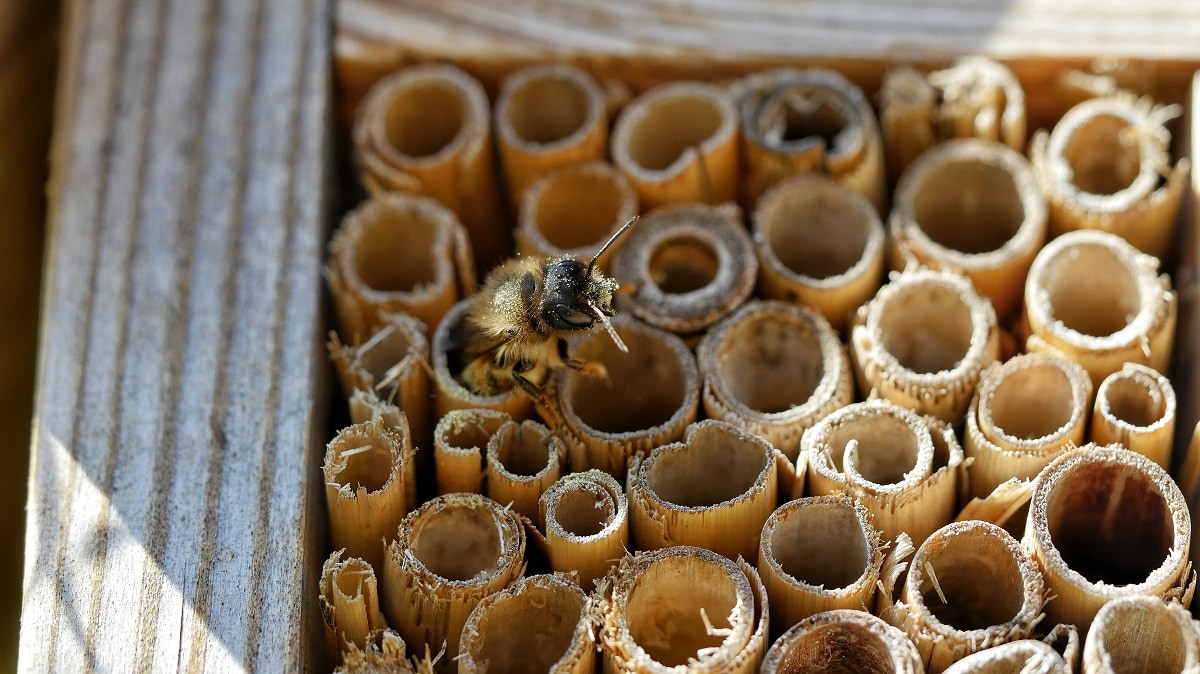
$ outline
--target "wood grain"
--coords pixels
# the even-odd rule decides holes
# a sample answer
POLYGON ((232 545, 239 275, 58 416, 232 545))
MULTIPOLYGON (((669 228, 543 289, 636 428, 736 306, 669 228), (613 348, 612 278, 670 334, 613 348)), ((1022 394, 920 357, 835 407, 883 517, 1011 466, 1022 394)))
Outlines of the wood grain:
POLYGON ((65 5, 65 32, 50 193, 49 243, 29 501, 20 661, 21 671, 298 671, 313 661, 316 583, 323 545, 316 443, 322 440, 320 262, 328 199, 329 0, 169 0, 69 0, 65 5))

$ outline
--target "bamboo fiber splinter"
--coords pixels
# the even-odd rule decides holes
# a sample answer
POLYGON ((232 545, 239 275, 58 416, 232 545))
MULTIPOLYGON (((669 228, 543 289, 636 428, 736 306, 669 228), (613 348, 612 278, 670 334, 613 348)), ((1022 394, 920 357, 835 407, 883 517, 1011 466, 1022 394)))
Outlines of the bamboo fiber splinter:
POLYGON ((853 401, 853 386, 849 359, 835 332, 823 318, 810 309, 775 301, 753 301, 743 306, 709 331, 697 346, 697 356, 704 379, 703 402, 706 415, 710 418, 726 421, 766 439, 792 462, 797 462, 802 434, 827 414, 853 401))
POLYGON ((1084 674, 1116 674, 1120 672, 1200 672, 1200 633, 1189 612, 1176 602, 1167 602, 1158 597, 1132 596, 1113 600, 1104 605, 1097 614, 1085 642, 1083 669, 1084 674))
POLYGON ((483 408, 452 410, 442 416, 434 432, 434 453, 438 494, 461 492, 483 494, 486 452, 492 438, 503 425, 511 421, 511 416, 501 411, 483 408))
POLYGON ((738 208, 731 203, 713 207, 700 204, 680 204, 658 208, 639 222, 612 260, 613 275, 623 286, 633 287, 632 294, 618 296, 619 305, 647 323, 686 337, 698 334, 742 304, 753 292, 758 272, 758 261, 738 208))
POLYGON ((979 296, 966 278, 953 273, 918 269, 898 274, 858 311, 850 335, 850 351, 860 389, 865 392, 875 391, 882 397, 923 414, 928 414, 952 423, 958 423, 967 409, 984 368, 998 359, 1000 352, 999 326, 993 306, 979 296))
POLYGON ((1036 478, 1023 542, 1041 568, 1048 588, 1056 598, 1045 607, 1050 622, 1072 623, 1086 631, 1100 607, 1111 599, 1139 595, 1178 598, 1186 607, 1190 602, 1195 579, 1188 560, 1192 531, 1190 516, 1181 490, 1161 467, 1139 454, 1115 445, 1103 447, 1089 445, 1055 459, 1036 478))
POLYGON ((541 496, 539 506, 552 569, 557 572, 577 573, 580 585, 589 590, 626 554, 629 538, 629 512, 628 500, 620 484, 608 473, 594 469, 565 475, 541 496))
POLYGON ((1010 478, 1031 479, 1048 463, 1068 449, 1083 444, 1090 414, 1093 386, 1085 370, 1078 364, 1054 353, 1019 354, 1002 364, 994 364, 986 370, 967 414, 964 435, 965 454, 974 460, 969 468, 971 495, 977 498, 985 497, 1010 478))
POLYGON ((345 216, 329 245, 330 263, 327 274, 337 313, 340 337, 353 345, 363 342, 387 323, 386 314, 402 312, 421 320, 426 330, 432 329, 459 298, 473 291, 476 281, 471 249, 461 225, 453 213, 432 199, 407 195, 385 194, 372 199, 345 216))
POLYGON ((1082 230, 1065 234, 1049 242, 1035 258, 1025 289, 1024 318, 1030 332, 1025 344, 1029 351, 1055 350, 1080 363, 1088 372, 1097 387, 1108 375, 1121 369, 1126 362, 1142 363, 1164 373, 1170 362, 1176 321, 1177 299, 1167 276, 1158 274, 1158 260, 1137 250, 1116 235, 1092 230, 1082 230))
POLYGON ((768 189, 790 175, 813 172, 823 174, 864 196, 881 213, 886 205, 886 182, 883 145, 874 112, 862 90, 837 72, 820 68, 805 69, 777 68, 749 76, 741 84, 743 92, 739 105, 742 128, 742 156, 748 171, 744 179, 743 196, 745 203, 752 204, 768 189))
POLYGON ((724 90, 707 83, 682 81, 660 85, 635 99, 621 112, 614 126, 611 147, 612 161, 633 182, 644 210, 674 202, 703 202, 715 204, 734 200, 737 191, 738 153, 738 128, 737 115, 730 97, 724 90))
POLYGON ((958 140, 943 143, 918 157, 901 175, 890 220, 890 233, 896 266, 902 268, 913 259, 924 266, 958 272, 970 278, 977 292, 991 301, 998 316, 1006 317, 1018 310, 1028 269, 1047 236, 1047 206, 1035 182, 1029 163, 1018 151, 997 142, 978 140, 958 140))
POLYGON ((1097 392, 1089 439, 1100 445, 1118 443, 1149 458, 1165 469, 1170 468, 1176 416, 1176 398, 1173 386, 1165 376, 1146 366, 1127 362, 1121 369, 1105 378, 1097 392))
POLYGON ((813 672, 872 674, 922 674, 924 670, 916 649, 904 633, 875 616, 859 610, 837 609, 817 614, 803 620, 790 628, 774 643, 764 659, 761 674, 807 674, 813 672))
POLYGON ((864 506, 846 494, 797 499, 779 507, 767 520, 762 529, 757 567, 768 593, 772 623, 776 630, 793 625, 812 615, 835 609, 873 610, 874 597, 884 558, 883 543, 864 506))
POLYGON ((361 649, 352 644, 343 654, 343 664, 335 670, 335 674, 432 674, 432 663, 427 650, 425 658, 420 659, 414 658, 410 661, 404 641, 395 631, 387 629, 374 632, 366 647, 361 649))
POLYGON ((526 672, 547 672, 551 674, 594 674, 596 649, 591 614, 591 601, 580 587, 569 580, 553 575, 536 575, 518 581, 507 589, 487 597, 474 609, 463 628, 462 651, 458 661, 458 674, 520 674, 526 672))
POLYGON ((657 549, 674 545, 693 545, 711 550, 732 559, 740 557, 752 562, 757 558, 760 532, 777 502, 776 450, 761 438, 722 421, 706 420, 690 425, 682 441, 656 447, 647 457, 635 456, 629 467, 628 487, 634 543, 639 550, 657 549))
POLYGON ((562 475, 565 458, 565 444, 542 424, 528 420, 520 423, 512 422, 504 423, 488 440, 486 466, 487 494, 490 498, 511 508, 532 521, 538 518, 538 505, 541 495, 562 475))
POLYGON ((1050 205, 1050 230, 1052 235, 1083 229, 1098 229, 1119 235, 1141 251, 1162 258, 1171 246, 1175 220, 1186 188, 1190 164, 1186 158, 1170 166, 1170 135, 1165 123, 1180 112, 1178 106, 1159 107, 1126 94, 1086 100, 1067 112, 1048 135, 1043 131, 1035 135, 1029 147, 1038 182, 1050 205))
POLYGON ((764 297, 803 304, 819 311, 838 331, 844 331, 855 310, 873 296, 880 286, 884 264, 885 234, 880 217, 864 197, 826 177, 804 173, 781 181, 762 196, 753 212, 753 236, 760 263, 759 276, 760 292, 764 297))
POLYGON ((768 618, 765 592, 756 571, 744 563, 737 564, 707 549, 677 546, 626 557, 613 572, 611 587, 601 596, 600 609, 603 620, 599 635, 606 674, 669 674, 685 670, 691 674, 748 674, 757 672, 766 648, 768 618))
POLYGON ((361 559, 353 557, 341 559, 346 550, 337 550, 323 564, 320 580, 320 604, 331 652, 338 652, 346 645, 353 644, 360 649, 366 649, 371 632, 388 628, 380 609, 380 601, 375 572, 369 564, 361 559))
POLYGON ((469 615, 482 599, 509 586, 524 573, 525 530, 517 514, 484 497, 473 494, 450 494, 434 498, 405 518, 387 549, 387 557, 383 565, 383 588, 386 613, 410 648, 418 651, 428 645, 435 653, 446 643, 446 660, 451 663, 459 653, 460 635, 469 615))
POLYGON ((430 196, 454 211, 466 227, 477 264, 486 269, 512 250, 511 240, 502 219, 493 158, 489 101, 481 84, 465 72, 451 65, 432 64, 407 68, 376 82, 360 106, 353 132, 354 148, 364 186, 374 195, 395 191, 430 196))
POLYGON ((603 90, 585 71, 570 65, 558 63, 532 65, 518 70, 504 80, 495 104, 497 142, 511 201, 516 204, 525 190, 538 176, 558 167, 604 158, 607 148, 608 119, 603 90))
POLYGON ((901 603, 895 607, 904 613, 892 620, 912 638, 929 672, 941 672, 956 661, 976 651, 1010 641, 1027 638, 1042 617, 1042 608, 1046 601, 1044 582, 1037 567, 1013 537, 999 526, 979 521, 951 523, 936 532, 921 545, 909 566, 901 603))

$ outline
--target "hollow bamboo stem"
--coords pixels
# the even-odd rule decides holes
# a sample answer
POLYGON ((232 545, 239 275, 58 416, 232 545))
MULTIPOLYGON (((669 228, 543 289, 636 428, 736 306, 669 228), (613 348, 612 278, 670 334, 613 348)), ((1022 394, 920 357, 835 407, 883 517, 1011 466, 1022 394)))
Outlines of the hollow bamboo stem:
POLYGON ((520 423, 506 422, 488 439, 486 469, 487 491, 489 498, 506 505, 532 521, 537 521, 539 513, 538 504, 541 496, 562 474, 566 457, 564 443, 542 424, 528 420, 520 423))
POLYGON ((511 422, 511 416, 502 411, 481 408, 452 410, 442 416, 434 432, 434 454, 438 494, 442 495, 457 492, 482 494, 484 490, 485 457, 492 438, 504 424, 511 422))
POLYGON ((360 649, 366 649, 372 631, 387 629, 387 624, 381 612, 378 588, 374 570, 366 561, 353 557, 342 559, 345 550, 337 550, 323 564, 320 580, 320 604, 328 637, 332 636, 333 652, 337 652, 351 644, 360 649))
POLYGON ((1105 378, 1097 392, 1089 438, 1098 445, 1117 443, 1149 458, 1165 469, 1170 469, 1176 417, 1176 399, 1174 388, 1168 379, 1157 371, 1139 364, 1127 363, 1121 369, 1105 378))
POLYGON ((1110 601, 1099 610, 1085 641, 1083 667, 1084 674, 1115 674, 1119 672, 1185 672, 1200 671, 1200 633, 1189 612, 1176 602, 1167 602, 1158 597, 1142 596, 1129 596, 1110 601))
POLYGON ((542 495, 539 504, 552 569, 556 572, 571 572, 576 574, 582 587, 590 591, 627 552, 629 537, 629 504, 621 485, 609 474, 593 469, 564 476, 542 495))
POLYGON ((803 674, 809 672, 858 672, 862 674, 918 674, 924 671, 916 649, 904 633, 875 616, 859 610, 839 609, 816 614, 803 620, 790 628, 774 643, 764 659, 762 674, 803 674))

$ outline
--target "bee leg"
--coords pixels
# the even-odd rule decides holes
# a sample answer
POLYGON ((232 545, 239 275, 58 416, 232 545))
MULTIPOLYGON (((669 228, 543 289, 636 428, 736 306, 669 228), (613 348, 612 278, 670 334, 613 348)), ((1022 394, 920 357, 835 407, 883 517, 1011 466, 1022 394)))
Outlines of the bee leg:
POLYGON ((592 376, 608 379, 608 374, 607 369, 602 363, 585 361, 570 357, 567 341, 560 338, 557 345, 559 357, 565 366, 581 373, 587 376, 592 376))

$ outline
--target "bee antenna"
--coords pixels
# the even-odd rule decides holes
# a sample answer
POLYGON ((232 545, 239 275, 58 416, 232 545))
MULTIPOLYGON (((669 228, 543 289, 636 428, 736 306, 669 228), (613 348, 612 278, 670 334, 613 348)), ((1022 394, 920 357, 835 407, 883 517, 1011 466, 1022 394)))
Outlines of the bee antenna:
POLYGON ((610 248, 613 243, 617 240, 640 219, 640 215, 635 215, 628 221, 615 233, 614 233, 594 256, 589 263, 586 271, 585 278, 590 277, 596 262, 600 256, 610 248))

